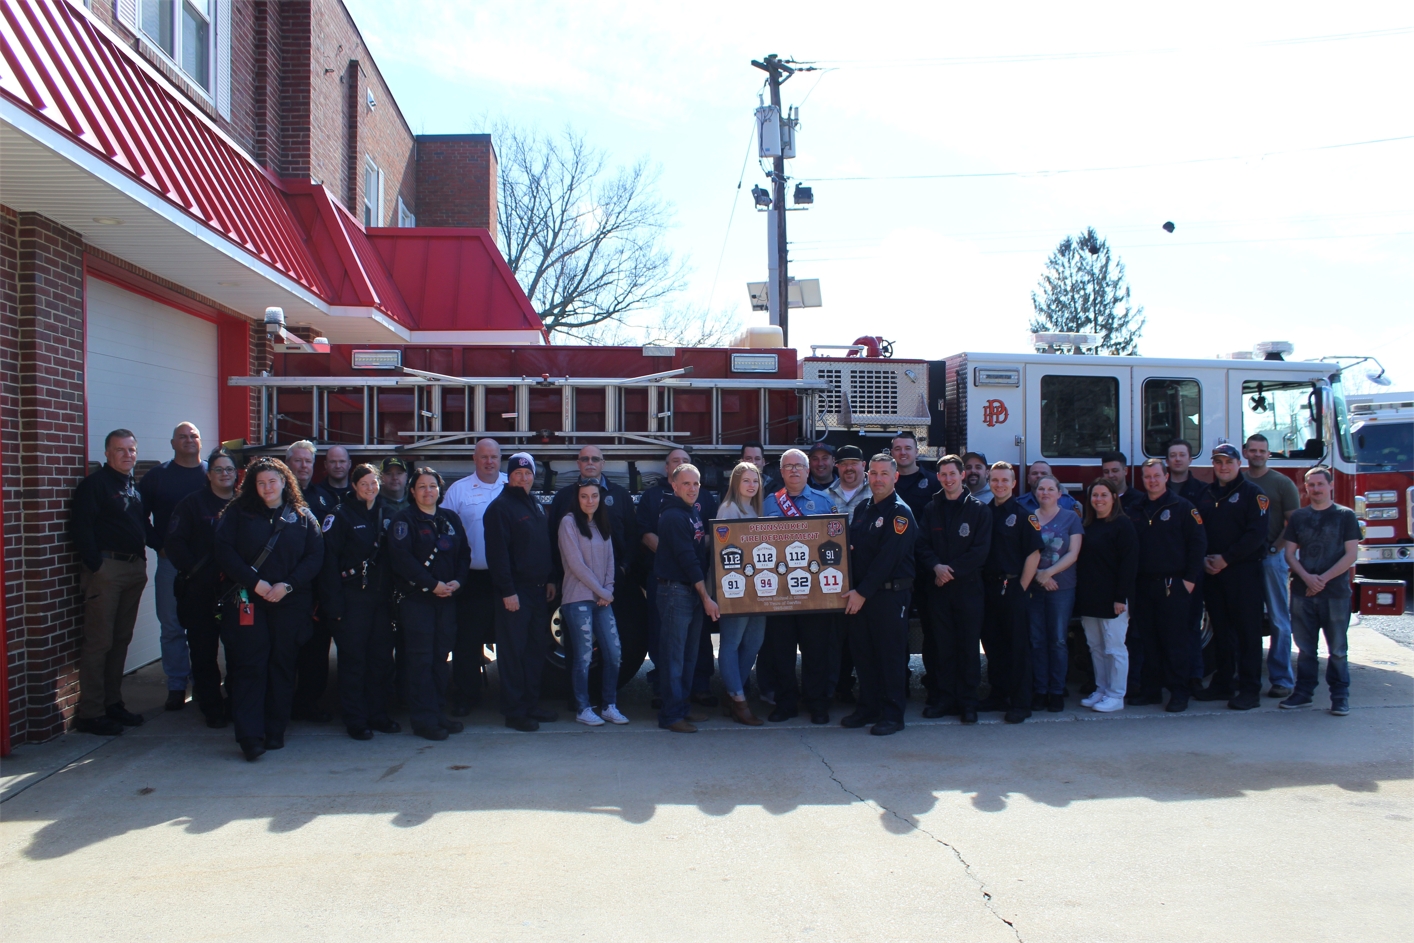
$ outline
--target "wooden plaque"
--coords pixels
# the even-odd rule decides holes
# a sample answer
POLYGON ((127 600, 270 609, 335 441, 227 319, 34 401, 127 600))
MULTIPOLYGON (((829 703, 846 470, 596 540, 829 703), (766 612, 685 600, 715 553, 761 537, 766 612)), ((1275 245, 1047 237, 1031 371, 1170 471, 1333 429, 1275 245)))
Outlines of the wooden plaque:
POLYGON ((769 615, 843 611, 842 596, 851 589, 849 575, 848 516, 832 514, 794 518, 765 518, 710 521, 713 593, 723 616, 763 614, 769 615))

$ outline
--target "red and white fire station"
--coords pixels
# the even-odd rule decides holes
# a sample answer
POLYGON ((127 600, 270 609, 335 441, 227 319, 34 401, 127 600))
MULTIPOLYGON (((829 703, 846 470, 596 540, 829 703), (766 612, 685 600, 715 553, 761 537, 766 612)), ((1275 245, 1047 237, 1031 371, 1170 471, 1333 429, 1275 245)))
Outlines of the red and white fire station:
MULTIPOLYGON (((1035 335, 1030 353, 895 357, 877 337, 800 356, 766 329, 725 348, 553 346, 495 245, 496 163, 489 135, 412 135, 341 1, 180 0, 8 0, 0 6, 0 440, 3 489, 4 746, 58 735, 75 700, 80 621, 77 562, 65 533, 69 493, 101 455, 104 433, 120 426, 136 431, 141 465, 169 459, 171 430, 184 420, 201 428, 205 447, 239 439, 247 454, 281 451, 298 438, 346 446, 358 459, 400 453, 432 463, 452 479, 470 472, 473 442, 484 435, 539 456, 538 490, 550 494, 584 443, 604 448, 608 475, 636 492, 660 475, 668 448, 689 446, 709 488, 720 488, 743 441, 761 440, 770 452, 822 440, 886 450, 893 431, 912 429, 928 457, 968 450, 1024 465, 1045 458, 1068 486, 1080 489, 1098 474, 1101 453, 1123 450, 1135 467, 1181 436, 1204 457, 1215 443, 1266 434, 1274 467, 1296 479, 1318 461, 1337 469, 1337 499, 1392 530, 1391 560, 1406 558, 1414 490, 1375 482, 1367 495, 1356 476, 1387 417, 1351 414, 1341 376, 1370 358, 1293 361, 1289 345, 1269 344, 1214 360, 1095 356, 1089 335, 1035 335)), ((132 669, 159 657, 155 609, 145 598, 129 659, 132 669)), ((625 672, 638 668, 626 643, 625 672)))

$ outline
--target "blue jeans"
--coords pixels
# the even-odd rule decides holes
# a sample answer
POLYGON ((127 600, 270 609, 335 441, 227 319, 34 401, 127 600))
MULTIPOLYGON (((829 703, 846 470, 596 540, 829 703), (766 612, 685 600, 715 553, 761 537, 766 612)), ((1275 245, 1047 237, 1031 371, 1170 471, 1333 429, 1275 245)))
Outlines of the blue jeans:
POLYGON ((666 582, 657 584, 656 599, 659 616, 659 640, 658 689, 662 704, 659 714, 659 725, 664 728, 687 718, 689 702, 704 614, 700 599, 693 587, 683 583, 666 582))
POLYGON ((1326 679, 1332 699, 1348 697, 1350 682, 1347 652, 1347 637, 1351 612, 1349 596, 1327 597, 1308 597, 1298 594, 1301 589, 1293 589, 1291 600, 1292 631, 1298 651, 1297 673, 1294 691, 1299 695, 1312 696, 1318 684, 1318 635, 1324 631, 1328 652, 1326 679))
POLYGON ((1065 695, 1068 660, 1066 633, 1075 598, 1075 588, 1047 591, 1036 586, 1030 593, 1029 610, 1034 695, 1065 695))
POLYGON ((154 584, 156 612, 160 627, 161 660, 169 691, 185 691, 191 671, 186 629, 178 622, 178 602, 174 593, 174 582, 178 572, 176 566, 164 556, 158 555, 154 584))
POLYGON ((765 615, 725 617, 719 621, 719 664, 722 677, 728 694, 734 697, 743 697, 745 683, 764 638, 766 619, 765 615))
POLYGON ((621 655, 621 646, 613 611, 610 606, 601 606, 592 600, 561 605, 561 613, 567 624, 566 637, 570 644, 572 660, 571 673, 572 688, 577 709, 582 711, 590 706, 588 691, 588 679, 595 637, 598 639, 603 673, 601 690, 602 702, 605 706, 615 705, 621 655))
POLYGON ((1288 597, 1289 568, 1284 552, 1269 553, 1263 561, 1263 586, 1266 608, 1271 626, 1270 645, 1267 660, 1268 679, 1270 684, 1291 687, 1293 683, 1291 660, 1292 636, 1292 615, 1289 608, 1288 597))

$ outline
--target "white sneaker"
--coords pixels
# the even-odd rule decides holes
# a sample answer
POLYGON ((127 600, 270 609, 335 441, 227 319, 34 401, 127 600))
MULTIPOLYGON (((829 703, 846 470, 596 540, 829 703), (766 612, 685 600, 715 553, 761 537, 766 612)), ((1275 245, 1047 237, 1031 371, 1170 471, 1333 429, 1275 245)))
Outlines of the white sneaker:
POLYGON ((603 720, 618 725, 628 724, 630 720, 617 709, 616 705, 610 704, 605 707, 601 713, 603 720))
POLYGON ((1104 699, 1105 695, 1100 689, 1098 689, 1090 695, 1084 698, 1080 702, 1081 706, 1091 708, 1104 699))
POLYGON ((1124 702, 1123 698, 1111 697, 1105 697, 1092 706, 1092 710, 1099 712, 1116 712, 1124 709, 1124 702))
POLYGON ((576 719, 579 723, 591 726, 601 726, 605 722, 600 716, 596 714, 592 708, 588 707, 577 713, 576 719))

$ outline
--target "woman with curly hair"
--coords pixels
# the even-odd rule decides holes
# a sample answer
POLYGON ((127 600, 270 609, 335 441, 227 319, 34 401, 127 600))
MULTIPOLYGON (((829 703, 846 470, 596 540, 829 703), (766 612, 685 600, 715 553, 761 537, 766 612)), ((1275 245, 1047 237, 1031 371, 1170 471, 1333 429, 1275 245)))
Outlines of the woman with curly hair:
POLYGON ((280 460, 262 456, 248 467, 237 497, 228 505, 215 529, 214 559, 227 580, 220 602, 221 639, 226 649, 227 675, 236 738, 247 760, 252 762, 269 749, 281 749, 292 706, 298 648, 312 633, 312 585, 322 569, 323 547, 319 523, 308 509, 291 470, 280 460))

